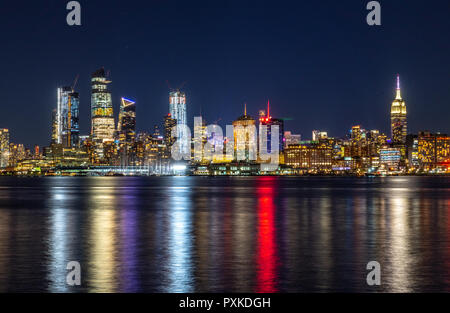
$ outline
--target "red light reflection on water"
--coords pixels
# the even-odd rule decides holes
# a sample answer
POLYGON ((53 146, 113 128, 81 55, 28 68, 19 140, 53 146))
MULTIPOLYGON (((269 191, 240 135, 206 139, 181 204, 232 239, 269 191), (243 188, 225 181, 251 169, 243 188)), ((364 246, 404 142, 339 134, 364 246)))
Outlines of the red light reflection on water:
POLYGON ((257 216, 258 220, 257 227, 257 280, 256 292, 267 293, 277 292, 276 283, 277 258, 276 254, 275 231, 275 207, 273 202, 274 186, 275 177, 263 177, 258 183, 257 191, 258 201, 258 209, 257 216))

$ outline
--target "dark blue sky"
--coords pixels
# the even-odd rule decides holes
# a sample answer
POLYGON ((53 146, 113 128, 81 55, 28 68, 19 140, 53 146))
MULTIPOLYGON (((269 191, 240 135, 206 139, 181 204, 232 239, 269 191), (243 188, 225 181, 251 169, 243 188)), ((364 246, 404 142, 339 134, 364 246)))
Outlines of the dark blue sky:
POLYGON ((0 89, 1 95, 0 128, 10 128, 13 142, 47 145, 50 139, 51 111, 56 105, 56 87, 71 84, 76 74, 80 75, 77 88, 80 93, 81 134, 88 134, 90 129, 90 73, 102 66, 111 71, 113 103, 117 109, 121 96, 137 100, 137 129, 151 131, 168 111, 168 90, 166 79, 174 87, 184 82, 188 100, 188 118, 191 124, 201 108, 208 123, 221 118, 219 124, 224 125, 242 114, 244 101, 248 103, 248 112, 255 116, 270 98, 272 116, 293 119, 286 122, 286 128, 310 139, 312 129, 326 130, 332 136, 343 136, 352 125, 361 124, 366 128, 389 132, 389 109, 394 93, 396 73, 400 73, 403 95, 408 107, 409 133, 425 129, 450 133, 450 61, 450 4, 448 0, 414 1, 398 0, 380 1, 382 9, 382 26, 369 27, 366 23, 366 1, 317 1, 220 1, 173 1, 169 0, 127 1, 80 0, 82 11, 82 26, 69 27, 66 23, 66 0, 40 0, 36 1, 4 1, 0 3, 1 48, 0 53, 0 89))

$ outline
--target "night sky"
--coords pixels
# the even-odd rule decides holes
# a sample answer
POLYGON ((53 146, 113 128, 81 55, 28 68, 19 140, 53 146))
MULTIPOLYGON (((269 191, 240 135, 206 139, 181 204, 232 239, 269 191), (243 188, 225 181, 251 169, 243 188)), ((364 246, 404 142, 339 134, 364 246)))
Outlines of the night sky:
POLYGON ((56 105, 56 87, 64 85, 71 85, 76 75, 80 74, 77 89, 80 93, 80 113, 81 135, 90 132, 90 74, 102 66, 110 72, 112 97, 116 117, 121 96, 137 100, 137 130, 152 131, 154 123, 162 124, 162 118, 168 111, 168 81, 173 88, 185 83, 189 124, 193 124, 193 116, 202 112, 208 123, 221 119, 218 124, 224 126, 243 113, 243 102, 247 103, 248 113, 256 117, 259 109, 264 109, 268 98, 271 103, 271 116, 281 118, 289 118, 284 129, 303 134, 303 139, 310 139, 313 128, 327 131, 332 136, 344 136, 352 125, 360 124, 367 129, 378 129, 389 134, 389 110, 394 94, 396 72, 401 76, 402 94, 407 104, 409 133, 424 130, 450 132, 450 61, 450 1, 381 0, 381 26, 367 26, 366 20, 368 0, 336 1, 317 0, 303 1, 222 1, 218 0, 196 1, 146 0, 109 1, 91 0, 79 1, 82 9, 82 26, 67 26, 66 21, 66 0, 41 0, 37 1, 1 1, 0 6, 1 48, 0 53, 1 89, 0 128, 10 128, 12 141, 30 145, 49 145, 51 130, 51 111, 56 105))

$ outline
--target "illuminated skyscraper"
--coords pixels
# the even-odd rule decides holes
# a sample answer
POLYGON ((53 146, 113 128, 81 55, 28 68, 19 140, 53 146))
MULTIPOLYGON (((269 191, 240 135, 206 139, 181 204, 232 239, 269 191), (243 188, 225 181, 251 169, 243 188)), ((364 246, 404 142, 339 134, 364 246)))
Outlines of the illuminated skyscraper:
MULTIPOLYGON (((186 100, 185 93, 178 91, 171 91, 169 95, 169 111, 171 115, 171 118, 176 120, 176 125, 187 125, 186 100)), ((187 152, 191 150, 189 145, 190 139, 181 141, 180 138, 188 136, 184 130, 183 127, 179 127, 177 133, 177 137, 179 142, 181 143, 180 148, 180 152, 187 152)))
POLYGON ((253 160, 256 160, 257 140, 256 127, 255 120, 251 116, 247 115, 246 104, 244 110, 244 115, 241 116, 236 120, 232 122, 233 127, 234 139, 234 146, 235 158, 241 161, 244 157, 246 162, 253 160), (243 152, 243 155, 237 156, 238 151, 243 152))
POLYGON ((392 140, 393 144, 406 144, 407 128, 407 114, 406 105, 401 96, 399 75, 397 75, 397 80, 396 95, 394 100, 391 106, 391 132, 392 140))
POLYGON ((121 98, 121 104, 120 108, 118 125, 117 129, 119 133, 119 138, 121 142, 131 143, 135 141, 136 137, 136 109, 135 102, 125 98, 121 98))
POLYGON ((57 91, 57 102, 56 121, 52 121, 56 124, 56 133, 52 135, 56 138, 56 143, 61 144, 65 147, 71 147, 78 146, 79 142, 79 94, 73 91, 72 87, 60 87, 57 91))
POLYGON ((95 149, 99 157, 103 158, 103 143, 108 142, 112 142, 114 139, 115 126, 114 124, 113 109, 110 92, 107 90, 107 86, 111 81, 106 80, 105 70, 102 68, 92 74, 91 116, 92 120, 91 134, 95 147, 95 149))
POLYGON ((8 166, 9 160, 9 130, 7 129, 0 129, 0 167, 4 167, 8 166))
MULTIPOLYGON (((267 153, 271 153, 272 150, 271 145, 272 133, 274 130, 274 126, 278 126, 278 151, 281 152, 284 150, 284 121, 281 119, 272 118, 270 115, 270 104, 268 100, 267 108, 267 112, 266 116, 262 115, 263 111, 260 111, 259 128, 259 136, 262 136, 262 126, 267 125, 267 134, 266 132, 267 140, 267 153)), ((261 148, 260 151, 261 154, 261 148)))

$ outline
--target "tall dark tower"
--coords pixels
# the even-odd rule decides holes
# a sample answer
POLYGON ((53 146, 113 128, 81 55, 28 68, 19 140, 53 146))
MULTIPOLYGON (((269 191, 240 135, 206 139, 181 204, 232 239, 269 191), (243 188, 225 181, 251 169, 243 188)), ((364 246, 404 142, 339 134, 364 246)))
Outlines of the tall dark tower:
POLYGON ((406 105, 401 96, 400 83, 399 75, 397 75, 397 82, 396 95, 394 100, 391 106, 391 136, 393 144, 400 144, 404 145, 406 143, 407 129, 407 114, 406 105))

